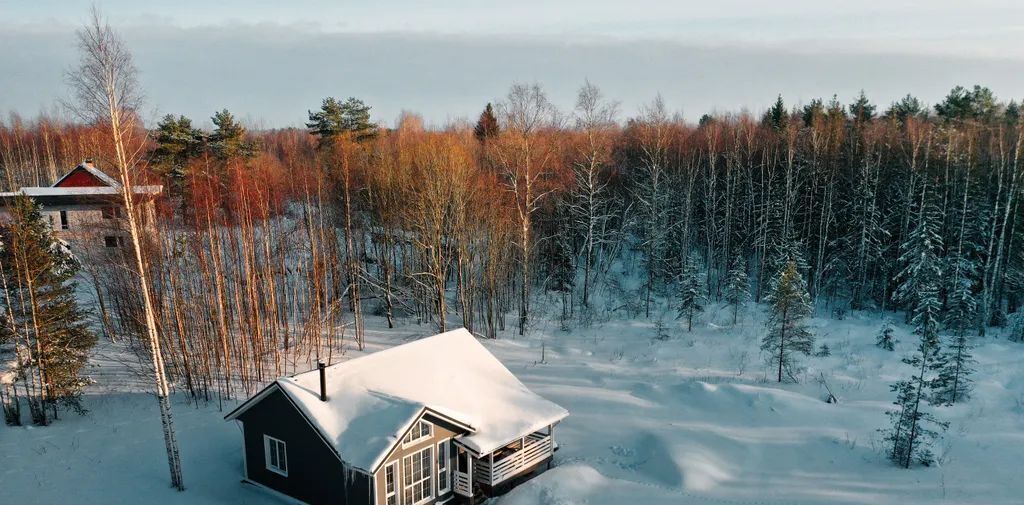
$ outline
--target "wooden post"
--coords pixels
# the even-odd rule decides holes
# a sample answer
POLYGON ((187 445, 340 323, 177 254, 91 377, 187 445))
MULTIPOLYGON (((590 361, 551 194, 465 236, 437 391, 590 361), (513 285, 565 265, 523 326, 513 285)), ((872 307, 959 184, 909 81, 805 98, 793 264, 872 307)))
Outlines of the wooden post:
POLYGON ((522 468, 525 464, 526 442, 526 437, 522 437, 520 443, 520 448, 518 452, 518 458, 517 471, 522 468))
POLYGON ((466 454, 467 468, 466 468, 469 481, 468 489, 470 496, 470 501, 471 505, 475 504, 475 494, 476 496, 475 488, 475 484, 473 476, 473 459, 472 455, 467 452, 466 454))
POLYGON ((552 465, 554 449, 554 444, 553 431, 554 425, 549 423, 548 429, 548 433, 549 441, 548 440, 549 448, 549 455, 546 467, 547 470, 550 470, 552 465))

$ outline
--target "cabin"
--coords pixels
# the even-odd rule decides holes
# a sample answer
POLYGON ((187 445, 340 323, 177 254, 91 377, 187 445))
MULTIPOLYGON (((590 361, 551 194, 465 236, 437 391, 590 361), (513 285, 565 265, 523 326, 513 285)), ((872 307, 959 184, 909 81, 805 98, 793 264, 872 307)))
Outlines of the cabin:
POLYGON ((465 329, 457 329, 337 364, 276 380, 224 417, 237 423, 242 432, 244 482, 305 504, 368 505, 474 504, 487 497, 499 495, 548 468, 555 450, 554 427, 569 414, 565 409, 529 390, 465 329))
MULTIPOLYGON (((124 204, 120 182, 98 169, 92 160, 87 159, 47 187, 23 187, 16 191, 0 193, 0 219, 7 219, 9 215, 6 209, 20 194, 28 196, 41 206, 43 217, 47 218, 56 237, 67 242, 73 250, 115 250, 130 242, 128 232, 123 222, 124 204)), ((132 188, 137 197, 142 222, 147 225, 154 222, 154 198, 162 192, 162 185, 137 185, 132 188)))

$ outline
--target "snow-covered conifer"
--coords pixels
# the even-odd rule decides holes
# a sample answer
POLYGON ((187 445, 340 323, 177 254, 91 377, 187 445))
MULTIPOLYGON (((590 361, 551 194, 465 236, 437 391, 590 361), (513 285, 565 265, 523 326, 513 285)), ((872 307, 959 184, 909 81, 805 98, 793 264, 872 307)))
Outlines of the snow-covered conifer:
POLYGON ((812 306, 804 278, 798 270, 796 262, 790 261, 774 283, 774 289, 766 298, 770 308, 770 314, 767 324, 767 332, 762 340, 761 348, 766 354, 769 364, 774 368, 777 381, 782 382, 785 373, 792 377, 792 372, 797 363, 795 353, 810 354, 814 351, 814 338, 806 323, 806 318, 812 314, 812 306))
POLYGON ((81 375, 88 358, 88 352, 97 340, 86 326, 86 312, 80 308, 75 297, 75 284, 72 280, 79 270, 79 263, 52 234, 37 205, 27 197, 22 196, 9 208, 12 218, 0 232, 5 247, 0 252, 0 273, 3 277, 5 314, 10 320, 5 332, 24 350, 24 359, 18 361, 17 374, 32 386, 33 395, 28 398, 30 413, 35 424, 44 425, 51 421, 50 411, 55 414, 58 403, 83 413, 80 398, 87 380, 81 375))
POLYGON ((887 351, 894 351, 896 342, 898 342, 893 335, 894 330, 890 321, 886 319, 878 333, 876 341, 876 346, 887 351))
POLYGON ((941 238, 938 233, 939 210, 925 199, 920 212, 918 224, 904 245, 902 259, 906 265, 899 275, 900 284, 894 298, 910 306, 911 320, 920 339, 915 355, 903 359, 904 363, 913 366, 915 370, 910 379, 897 382, 891 388, 897 395, 896 408, 888 412, 893 425, 885 434, 890 446, 890 459, 899 465, 908 468, 916 461, 926 465, 931 464, 934 459, 929 447, 937 435, 937 429, 947 426, 923 409, 932 387, 938 385, 937 374, 945 365, 939 342, 940 315, 942 306, 939 296, 939 284, 941 280, 941 269, 938 252, 941 247, 941 238))
POLYGON ((917 375, 908 380, 899 381, 891 386, 891 390, 897 393, 897 398, 893 403, 897 407, 886 412, 893 424, 891 428, 882 431, 888 446, 888 458, 898 465, 908 469, 915 462, 928 466, 934 462, 934 456, 930 448, 940 432, 948 426, 923 409, 923 384, 917 375))
POLYGON ((680 278, 680 292, 679 317, 687 319, 687 331, 692 331, 692 324, 695 317, 704 310, 705 297, 704 292, 704 276, 701 271, 699 258, 696 253, 691 253, 684 263, 680 278))
POLYGON ((831 350, 829 346, 825 343, 823 343, 815 354, 818 357, 827 357, 831 356, 831 350))
POLYGON ((737 254, 732 261, 727 276, 725 288, 725 300, 728 306, 732 308, 733 324, 737 323, 739 309, 749 300, 750 296, 749 278, 746 269, 746 263, 741 255, 737 254))
POLYGON ((971 376, 975 371, 973 367, 975 363, 972 353, 972 347, 968 338, 964 333, 952 337, 950 343, 946 346, 942 359, 942 366, 939 370, 938 374, 931 384, 933 391, 932 403, 950 405, 966 400, 970 395, 973 383, 971 376))

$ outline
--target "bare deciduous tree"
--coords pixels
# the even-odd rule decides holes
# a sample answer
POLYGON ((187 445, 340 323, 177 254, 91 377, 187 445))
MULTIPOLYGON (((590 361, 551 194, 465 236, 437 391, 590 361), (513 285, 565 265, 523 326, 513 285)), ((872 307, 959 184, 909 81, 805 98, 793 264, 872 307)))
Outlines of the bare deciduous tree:
POLYGON ((131 54, 124 42, 94 6, 88 24, 77 32, 81 60, 78 66, 67 73, 67 80, 77 100, 70 107, 84 122, 108 125, 115 154, 112 160, 118 171, 137 273, 145 319, 145 329, 148 339, 172 485, 179 490, 184 490, 179 450, 174 429, 169 396, 170 392, 157 325, 157 317, 151 294, 143 241, 144 230, 136 200, 135 183, 140 179, 145 145, 145 133, 138 119, 138 113, 142 99, 131 54))
POLYGON ((579 158, 573 165, 573 186, 569 189, 571 201, 569 208, 573 226, 583 238, 582 251, 583 282, 582 303, 585 307, 589 305, 590 289, 596 254, 605 241, 604 231, 612 216, 607 174, 603 171, 611 160, 612 148, 612 137, 616 130, 617 103, 606 101, 599 88, 588 81, 578 91, 576 106, 577 128, 585 137, 579 152, 579 158))
POLYGON ((549 191, 542 187, 542 178, 554 162, 552 144, 542 137, 547 130, 557 126, 559 121, 558 112, 539 85, 514 84, 499 108, 504 124, 504 130, 494 148, 498 163, 505 177, 505 182, 515 197, 517 214, 520 227, 517 244, 520 266, 520 280, 518 331, 520 335, 525 334, 529 313, 530 294, 532 281, 533 220, 541 202, 549 191))

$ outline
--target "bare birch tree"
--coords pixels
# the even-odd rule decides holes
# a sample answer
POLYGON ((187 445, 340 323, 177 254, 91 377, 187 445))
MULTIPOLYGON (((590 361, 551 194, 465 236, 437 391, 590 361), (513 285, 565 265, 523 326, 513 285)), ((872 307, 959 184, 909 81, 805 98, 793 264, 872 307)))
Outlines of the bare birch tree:
POLYGON ((506 128, 495 147, 496 158, 505 176, 505 182, 515 197, 517 214, 520 226, 518 241, 518 249, 520 265, 520 289, 518 321, 518 334, 524 335, 529 317, 529 308, 533 269, 532 260, 534 246, 533 221, 541 202, 549 192, 542 187, 543 177, 551 167, 554 158, 551 147, 543 137, 545 130, 557 126, 559 113, 539 85, 514 84, 499 108, 506 128))
POLYGON ((576 106, 576 127, 586 137, 579 151, 579 158, 573 164, 573 185, 569 188, 570 198, 569 210, 572 220, 572 225, 583 239, 582 250, 583 283, 582 306, 588 307, 596 253, 605 240, 603 230, 612 217, 609 207, 609 196, 607 175, 603 172, 610 161, 612 148, 611 139, 616 130, 615 125, 618 104, 604 99, 599 88, 588 81, 578 91, 576 106))
POLYGON ((108 125, 115 154, 113 161, 118 171, 131 241, 141 294, 147 335, 169 466, 172 486, 179 490, 184 490, 179 450, 174 429, 169 396, 170 392, 158 331, 156 309, 151 298, 150 285, 143 243, 144 233, 140 210, 137 206, 134 182, 139 177, 145 149, 144 132, 138 118, 138 112, 142 99, 131 54, 120 35, 115 32, 94 5, 88 23, 77 32, 80 61, 77 67, 69 71, 66 77, 77 101, 70 108, 84 121, 108 125))

